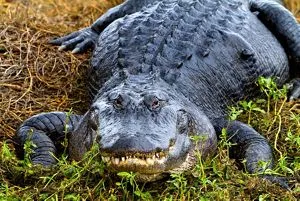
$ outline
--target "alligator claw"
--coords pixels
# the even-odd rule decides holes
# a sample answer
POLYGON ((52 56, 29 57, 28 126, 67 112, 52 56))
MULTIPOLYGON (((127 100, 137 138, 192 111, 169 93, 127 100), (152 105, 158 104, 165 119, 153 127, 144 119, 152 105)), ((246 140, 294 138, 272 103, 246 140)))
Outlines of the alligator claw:
POLYGON ((75 54, 80 52, 80 48, 76 48, 72 50, 72 53, 75 54))
POLYGON ((89 27, 78 31, 62 37, 52 40, 48 43, 50 43, 54 45, 60 45, 59 50, 59 51, 66 50, 72 50, 72 53, 82 53, 86 51, 88 49, 94 46, 98 38, 99 34, 95 31, 89 27))
POLYGON ((62 51, 66 49, 68 47, 66 45, 62 45, 57 49, 60 51, 62 51))
POLYGON ((65 36, 56 38, 52 40, 49 41, 50 44, 57 45, 62 45, 63 42, 70 40, 76 37, 80 34, 80 31, 76 31, 78 32, 74 32, 65 36))
POLYGON ((79 42, 73 50, 72 53, 76 54, 78 53, 82 53, 86 51, 87 49, 95 47, 94 46, 94 42, 90 39, 88 38, 86 39, 80 43, 79 42))

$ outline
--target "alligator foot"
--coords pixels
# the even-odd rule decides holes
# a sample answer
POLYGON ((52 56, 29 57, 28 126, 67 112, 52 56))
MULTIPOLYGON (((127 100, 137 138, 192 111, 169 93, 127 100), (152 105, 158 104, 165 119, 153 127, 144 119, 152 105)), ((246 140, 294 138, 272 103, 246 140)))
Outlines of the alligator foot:
POLYGON ((67 113, 59 112, 53 112, 49 113, 43 113, 32 117, 25 121, 20 127, 17 132, 17 135, 20 139, 22 146, 29 140, 34 144, 31 148, 33 152, 30 156, 32 163, 37 164, 41 164, 44 166, 49 166, 53 165, 57 162, 55 158, 56 150, 55 143, 65 137, 65 132, 72 132, 75 126, 78 122, 81 117, 77 115, 68 115, 67 113))
POLYGON ((267 168, 272 168, 273 164, 273 157, 271 148, 266 139, 256 131, 248 125, 238 121, 229 121, 225 119, 220 118, 213 121, 213 124, 217 134, 221 133, 223 128, 226 128, 227 135, 227 139, 234 145, 230 147, 230 156, 241 161, 246 160, 246 170, 250 173, 258 173, 262 172, 267 168), (263 167, 261 166, 262 162, 265 164, 263 167))
POLYGON ((245 167, 247 172, 256 174, 257 172, 261 178, 266 179, 272 183, 277 184, 286 189, 290 189, 287 178, 264 174, 265 170, 273 168, 273 157, 272 150, 269 144, 265 138, 252 128, 250 126, 238 121, 230 121, 222 119, 218 119, 214 121, 215 129, 217 133, 221 133, 222 128, 227 128, 227 139, 234 144, 230 148, 230 157, 234 158, 240 161, 246 160, 245 167))
POLYGON ((59 50, 72 50, 72 53, 82 53, 86 51, 90 48, 94 48, 97 42, 100 33, 109 25, 114 21, 128 14, 130 14, 150 3, 152 1, 146 0, 128 0, 121 4, 108 10, 108 11, 94 22, 91 26, 65 36, 50 41, 51 44, 56 45, 60 45, 59 50))
POLYGON ((295 78, 297 79, 293 79, 288 85, 288 91, 289 89, 288 96, 288 100, 291 101, 295 100, 300 98, 300 78, 295 78))
POLYGON ((86 51, 87 49, 92 48, 94 47, 97 41, 99 34, 91 28, 89 27, 83 29, 76 32, 74 32, 66 36, 52 40, 50 43, 56 45, 60 45, 59 50, 73 50, 72 53, 82 53, 86 51))

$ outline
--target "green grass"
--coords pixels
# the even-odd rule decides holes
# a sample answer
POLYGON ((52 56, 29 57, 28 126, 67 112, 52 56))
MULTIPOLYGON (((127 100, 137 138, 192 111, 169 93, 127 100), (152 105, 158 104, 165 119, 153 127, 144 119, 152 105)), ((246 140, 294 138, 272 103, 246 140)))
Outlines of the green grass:
MULTIPOLYGON (((271 79, 260 78, 258 82, 261 90, 264 94, 262 98, 246 101, 242 101, 230 109, 230 118, 242 120, 247 122, 267 138, 274 150, 276 165, 273 170, 266 170, 266 173, 289 178, 292 189, 289 191, 263 180, 256 175, 251 175, 240 169, 237 162, 229 158, 229 147, 234 145, 227 141, 225 128, 220 137, 217 154, 203 162, 199 153, 195 153, 199 159, 193 171, 179 174, 171 174, 169 178, 152 183, 138 183, 135 179, 135 174, 131 172, 110 173, 108 169, 100 159, 97 145, 93 146, 92 150, 87 153, 82 161, 78 162, 68 160, 67 154, 63 153, 59 158, 58 164, 50 169, 46 169, 31 164, 29 154, 25 155, 24 160, 19 160, 6 142, 1 143, 0 158, 0 200, 100 200, 201 200, 296 200, 300 194, 299 176, 300 168, 300 158, 299 154, 300 140, 300 116, 298 112, 297 103, 288 103, 286 96, 287 88, 278 89, 271 79)), ((29 153, 33 145, 28 141, 25 145, 25 149, 29 153)))

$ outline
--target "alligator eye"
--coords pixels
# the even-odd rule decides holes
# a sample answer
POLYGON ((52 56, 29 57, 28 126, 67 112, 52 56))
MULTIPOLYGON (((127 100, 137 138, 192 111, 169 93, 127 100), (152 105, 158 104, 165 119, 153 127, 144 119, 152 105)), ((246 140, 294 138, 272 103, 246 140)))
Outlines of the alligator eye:
POLYGON ((151 105, 152 109, 156 109, 160 107, 160 101, 156 98, 154 98, 151 105))
POLYGON ((122 109, 123 107, 123 98, 119 95, 114 101, 113 103, 115 108, 118 109, 122 109))

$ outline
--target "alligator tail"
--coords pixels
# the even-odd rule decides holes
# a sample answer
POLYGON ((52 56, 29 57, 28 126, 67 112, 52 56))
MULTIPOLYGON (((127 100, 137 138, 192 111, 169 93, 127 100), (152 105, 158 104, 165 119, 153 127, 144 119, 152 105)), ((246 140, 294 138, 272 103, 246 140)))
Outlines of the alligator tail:
POLYGON ((250 10, 254 12, 258 12, 258 17, 269 29, 277 38, 289 56, 292 68, 291 74, 294 74, 300 71, 300 26, 295 18, 291 12, 287 10, 284 6, 279 4, 277 0, 250 0, 250 10))

